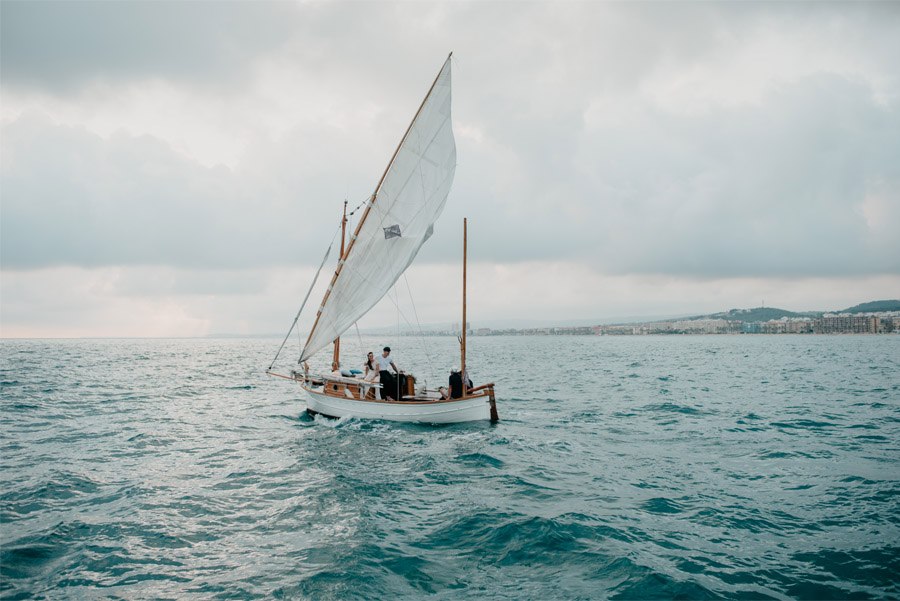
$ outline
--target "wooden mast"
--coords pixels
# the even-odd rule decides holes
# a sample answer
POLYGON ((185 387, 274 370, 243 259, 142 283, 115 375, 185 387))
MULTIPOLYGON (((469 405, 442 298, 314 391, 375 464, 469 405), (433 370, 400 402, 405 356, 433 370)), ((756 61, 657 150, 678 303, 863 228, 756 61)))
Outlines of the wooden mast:
MULTIPOLYGON (((340 268, 341 263, 344 259, 345 253, 345 236, 347 221, 347 207, 348 201, 345 199, 343 209, 343 215, 341 225, 342 238, 338 265, 340 268)), ((340 336, 334 340, 333 363, 339 370, 340 366, 339 360, 340 356, 340 336)))
POLYGON ((461 346, 461 372, 463 391, 463 396, 467 396, 468 380, 466 372, 466 332, 467 328, 466 317, 466 279, 467 257, 467 219, 464 218, 463 255, 463 275, 462 298, 462 323, 461 346))
POLYGON ((452 52, 450 52, 416 112, 393 154, 368 202, 348 245, 346 253, 342 253, 342 259, 339 263, 321 303, 314 322, 307 339, 307 345, 312 338, 321 316, 322 310, 343 267, 344 255, 349 255, 362 228, 370 212, 372 205, 376 202, 378 193, 385 178, 396 158, 412 127, 433 90, 445 66, 452 57, 452 52))

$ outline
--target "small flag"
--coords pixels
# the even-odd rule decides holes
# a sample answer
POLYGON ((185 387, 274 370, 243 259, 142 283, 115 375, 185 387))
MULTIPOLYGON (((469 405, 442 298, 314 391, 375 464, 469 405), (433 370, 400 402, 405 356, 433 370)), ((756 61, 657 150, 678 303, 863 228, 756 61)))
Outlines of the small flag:
POLYGON ((386 240, 397 237, 401 237, 401 233, 399 224, 395 224, 388 227, 383 228, 385 237, 386 240))

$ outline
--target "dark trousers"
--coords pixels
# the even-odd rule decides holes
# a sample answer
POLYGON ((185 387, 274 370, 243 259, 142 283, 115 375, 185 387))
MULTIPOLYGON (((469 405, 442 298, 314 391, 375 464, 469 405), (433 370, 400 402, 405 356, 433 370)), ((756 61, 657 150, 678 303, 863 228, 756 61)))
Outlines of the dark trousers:
POLYGON ((397 393, 395 380, 390 372, 385 370, 380 371, 381 395, 381 399, 386 399, 390 396, 396 400, 397 393))

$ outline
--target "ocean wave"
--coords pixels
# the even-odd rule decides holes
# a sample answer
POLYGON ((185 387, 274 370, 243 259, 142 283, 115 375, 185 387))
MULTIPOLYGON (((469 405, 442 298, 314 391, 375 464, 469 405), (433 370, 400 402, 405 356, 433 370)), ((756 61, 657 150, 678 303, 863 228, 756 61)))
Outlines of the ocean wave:
MULTIPOLYGON (((0 596, 6 598, 225 598, 402 599, 891 598, 899 596, 900 479, 896 471, 900 421, 897 373, 884 359, 895 355, 900 339, 839 337, 780 339, 769 337, 635 337, 525 338, 481 337, 478 374, 497 381, 501 421, 441 426, 309 417, 296 386, 264 377, 265 359, 278 340, 5 341, 0 412, 0 596), (521 366, 539 365, 547 357, 565 357, 575 381, 544 386, 521 366)), ((403 367, 417 373, 429 369, 413 352, 403 352, 403 367)), ((349 339, 341 347, 352 356, 363 356, 349 339)))

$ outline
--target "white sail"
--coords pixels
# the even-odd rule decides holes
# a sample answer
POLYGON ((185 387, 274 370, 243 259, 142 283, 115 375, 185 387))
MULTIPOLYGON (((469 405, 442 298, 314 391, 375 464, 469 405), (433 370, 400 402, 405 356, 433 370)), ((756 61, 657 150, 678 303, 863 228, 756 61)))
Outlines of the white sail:
POLYGON ((378 187, 373 195, 349 244, 343 262, 339 263, 300 358, 302 362, 336 339, 381 299, 411 263, 422 245, 432 234, 434 223, 442 211, 454 177, 456 162, 456 151, 451 122, 451 62, 448 58, 398 148, 378 187))

